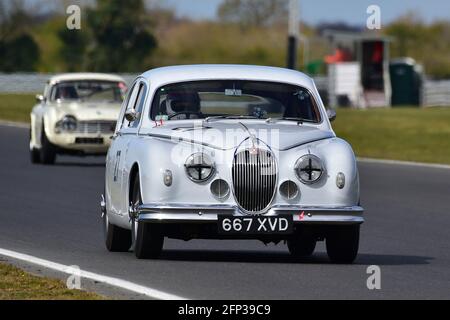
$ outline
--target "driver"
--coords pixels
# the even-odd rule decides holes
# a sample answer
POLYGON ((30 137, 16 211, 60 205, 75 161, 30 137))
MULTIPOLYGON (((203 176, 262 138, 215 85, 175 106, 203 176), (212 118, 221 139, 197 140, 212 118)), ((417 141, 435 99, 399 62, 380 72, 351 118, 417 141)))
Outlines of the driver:
POLYGON ((62 85, 58 87, 56 92, 55 99, 68 100, 74 100, 78 99, 78 95, 76 89, 71 85, 62 85))
POLYGON ((177 93, 169 93, 166 98, 165 103, 165 112, 172 120, 195 119, 201 118, 200 105, 200 99, 198 93, 175 92, 177 93))

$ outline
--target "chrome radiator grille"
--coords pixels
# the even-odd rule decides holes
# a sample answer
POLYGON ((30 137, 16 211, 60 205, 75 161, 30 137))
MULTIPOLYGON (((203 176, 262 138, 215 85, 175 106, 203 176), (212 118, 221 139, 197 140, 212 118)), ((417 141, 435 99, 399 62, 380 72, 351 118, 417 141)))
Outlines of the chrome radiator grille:
POLYGON ((114 121, 81 121, 77 123, 76 133, 95 134, 104 134, 113 133, 115 128, 116 122, 114 121))
POLYGON ((251 150, 255 152, 251 152, 247 149, 235 153, 232 169, 232 175, 234 191, 234 195, 237 202, 245 211, 252 213, 258 213, 265 209, 271 202, 276 189, 277 177, 277 168, 274 155, 270 151, 259 149, 251 150))

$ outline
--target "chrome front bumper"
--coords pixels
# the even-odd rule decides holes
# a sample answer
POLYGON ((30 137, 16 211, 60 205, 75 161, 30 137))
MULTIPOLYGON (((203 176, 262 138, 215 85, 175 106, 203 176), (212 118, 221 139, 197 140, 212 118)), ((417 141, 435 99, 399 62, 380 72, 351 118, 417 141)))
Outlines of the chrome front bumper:
MULTIPOLYGON (((172 204, 148 203, 137 207, 133 213, 139 221, 145 221, 159 223, 205 223, 218 221, 218 215, 243 216, 248 216, 241 212, 237 206, 229 205, 190 205, 172 204)), ((359 206, 337 207, 282 205, 275 205, 263 216, 273 216, 292 215, 294 223, 323 224, 360 224, 364 222, 363 213, 364 209, 359 206)))

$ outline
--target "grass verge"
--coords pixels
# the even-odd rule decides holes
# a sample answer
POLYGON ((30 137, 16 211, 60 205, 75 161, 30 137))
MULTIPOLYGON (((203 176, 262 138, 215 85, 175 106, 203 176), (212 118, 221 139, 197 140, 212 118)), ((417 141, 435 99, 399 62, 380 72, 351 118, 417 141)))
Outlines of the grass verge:
POLYGON ((450 107, 436 108, 388 108, 363 110, 339 109, 337 113, 337 118, 333 124, 333 128, 338 136, 348 141, 352 146, 357 156, 363 157, 435 163, 450 164, 450 107))
POLYGON ((63 281, 36 276, 27 273, 18 268, 4 263, 0 263, 0 300, 85 300, 97 300, 104 299, 102 296, 80 290, 72 290, 68 289, 63 281))
POLYGON ((31 110, 36 103, 35 94, 0 94, 0 119, 8 121, 23 122, 30 123, 30 114, 31 110))

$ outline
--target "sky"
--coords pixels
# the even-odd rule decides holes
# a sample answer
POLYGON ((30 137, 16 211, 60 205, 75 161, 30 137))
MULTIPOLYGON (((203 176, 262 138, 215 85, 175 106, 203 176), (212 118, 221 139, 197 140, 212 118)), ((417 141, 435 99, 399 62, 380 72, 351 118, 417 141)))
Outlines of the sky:
MULTIPOLYGON (((323 22, 346 22, 351 25, 362 26, 366 24, 366 20, 368 16, 366 12, 368 6, 374 4, 379 6, 381 10, 381 18, 382 24, 391 22, 400 16, 411 12, 415 12, 426 22, 431 22, 435 20, 450 20, 450 0, 298 0, 300 4, 300 17, 304 22, 314 25, 323 22)), ((215 19, 218 6, 224 0, 143 0, 149 3, 155 3, 161 6, 171 8, 175 10, 178 16, 183 17, 187 17, 195 20, 210 19, 215 19)), ((96 2, 93 0, 46 0, 48 5, 59 3, 79 4, 96 2)), ((31 4, 42 3, 42 0, 25 0, 26 3, 31 4)))
MULTIPOLYGON (((300 6, 300 18, 310 24, 316 24, 322 22, 329 22, 344 21, 353 25, 365 25, 367 17, 366 9, 369 5, 374 4, 379 6, 381 10, 381 17, 382 23, 388 23, 400 16, 412 11, 416 12, 426 22, 431 22, 437 19, 444 20, 450 20, 450 0, 333 0, 299 0, 300 6)), ((175 9, 179 16, 185 16, 196 20, 207 19, 214 19, 216 16, 216 9, 223 0, 157 0, 168 6, 175 9)))

